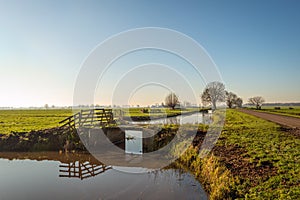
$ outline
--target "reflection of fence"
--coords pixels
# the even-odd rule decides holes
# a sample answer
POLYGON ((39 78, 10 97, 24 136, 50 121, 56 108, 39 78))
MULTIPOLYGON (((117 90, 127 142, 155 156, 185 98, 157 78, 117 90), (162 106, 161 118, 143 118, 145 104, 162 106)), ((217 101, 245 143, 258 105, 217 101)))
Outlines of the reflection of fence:
POLYGON ((108 170, 113 168, 110 166, 100 165, 92 164, 86 161, 87 162, 83 162, 77 161, 76 162, 66 163, 59 165, 60 169, 59 172, 62 174, 59 174, 59 178, 60 177, 77 178, 84 179, 92 177, 102 173, 108 170))
POLYGON ((70 133, 74 132, 78 128, 84 127, 89 128, 101 127, 105 126, 114 122, 113 118, 113 114, 111 109, 91 109, 89 110, 82 110, 79 112, 67 118, 60 122, 62 130, 65 132, 69 132, 70 133))

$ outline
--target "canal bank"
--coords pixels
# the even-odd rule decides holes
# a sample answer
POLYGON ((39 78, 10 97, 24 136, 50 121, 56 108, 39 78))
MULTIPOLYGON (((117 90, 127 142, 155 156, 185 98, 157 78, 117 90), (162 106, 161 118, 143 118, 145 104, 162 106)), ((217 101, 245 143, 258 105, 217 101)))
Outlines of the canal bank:
MULTIPOLYGON (((2 135, 2 139, 0 141, 0 151, 33 151, 37 152, 44 151, 57 151, 87 152, 86 147, 81 143, 82 137, 80 139, 77 134, 68 135, 60 134, 59 128, 54 128, 41 131, 34 131, 27 133, 13 133, 9 135, 2 135)), ((197 132, 192 141, 192 147, 185 152, 178 160, 175 165, 180 166, 190 172, 197 179, 202 183, 203 181, 205 190, 209 193, 211 199, 220 199, 219 196, 223 197, 228 195, 228 189, 222 187, 227 187, 229 179, 225 179, 225 173, 222 180, 215 177, 208 173, 217 174, 223 173, 216 171, 220 168, 214 161, 207 159, 198 159, 197 146, 200 146, 205 136, 207 129, 207 125, 199 125, 197 132), (216 181, 221 181, 222 184, 218 188, 214 187, 220 183, 216 181), (213 168, 211 172, 206 170, 213 168)), ((151 138, 146 140, 151 141, 151 149, 145 150, 145 152, 154 151, 168 144, 177 133, 180 123, 178 124, 167 124, 162 127, 160 131, 151 138)), ((117 127, 108 127, 103 129, 103 131, 113 143, 118 143, 120 147, 125 150, 125 144, 121 142, 126 140, 125 135, 126 135, 124 129, 117 127)), ((90 135, 97 135, 99 130, 88 130, 84 131, 90 135)), ((190 127, 194 125, 189 124, 186 128, 186 132, 188 132, 190 127)), ((143 128, 150 126, 144 124, 143 128)), ((147 148, 147 145, 143 146, 147 148)))

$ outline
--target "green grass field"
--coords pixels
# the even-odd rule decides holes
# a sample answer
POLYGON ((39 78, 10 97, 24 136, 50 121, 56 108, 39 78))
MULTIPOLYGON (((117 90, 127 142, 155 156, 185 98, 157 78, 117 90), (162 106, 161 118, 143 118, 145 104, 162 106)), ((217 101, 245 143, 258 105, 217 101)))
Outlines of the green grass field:
POLYGON ((273 106, 262 106, 262 109, 257 111, 266 112, 273 113, 282 115, 296 117, 300 118, 300 106, 294 106, 290 107, 286 106, 280 106, 280 109, 275 109, 275 107, 273 106))
MULTIPOLYGON (((70 109, 46 109, 32 110, 26 109, 28 110, 0 110, 0 134, 7 134, 13 132, 28 132, 34 130, 39 130, 43 129, 52 128, 59 126, 59 122, 73 114, 73 111, 70 109)), ((125 112, 124 115, 134 117, 147 116, 160 117, 168 115, 169 116, 180 114, 181 110, 177 109, 173 110, 167 108, 155 109, 146 109, 149 111, 145 113, 141 111, 144 108, 130 108, 129 112, 125 112)), ((181 112, 190 112, 195 111, 198 109, 186 109, 181 112)))
MULTIPOLYGON (((225 148, 236 146, 241 150, 240 155, 235 155, 238 160, 232 161, 238 163, 244 163, 246 167, 243 169, 235 168, 241 171, 237 174, 241 182, 237 185, 237 189, 244 197, 252 199, 300 199, 300 139, 286 132, 281 131, 279 125, 266 121, 265 120, 229 109, 226 116, 226 124, 217 145, 221 146, 225 148), (260 170, 264 170, 267 169, 264 173, 260 174, 260 170), (253 173, 256 169, 258 173, 253 173)), ((230 166, 227 162, 223 163, 230 166)))
POLYGON ((273 107, 264 107, 263 106, 262 111, 273 113, 289 116, 297 117, 300 118, 300 108, 299 106, 297 107, 280 107, 280 109, 276 109, 273 107), (292 108, 294 109, 289 109, 292 108))
MULTIPOLYGON (((219 155, 215 154, 220 160, 221 164, 231 171, 234 176, 238 177, 238 181, 234 188, 234 192, 242 198, 259 199, 300 199, 300 139, 281 130, 279 125, 264 120, 250 115, 245 114, 233 109, 226 110, 226 123, 216 146, 222 148, 226 151, 233 147, 239 151, 232 154, 219 155)), ((25 132, 55 127, 59 125, 58 122, 71 115, 73 110, 64 109, 50 110, 0 110, 0 133, 5 134, 13 132, 25 132)), ((179 112, 179 110, 157 110, 153 112, 150 111, 150 115, 162 114, 170 114, 179 112)), ((129 110, 131 116, 142 116, 149 115, 149 113, 144 113, 139 109, 134 108, 129 110)), ((290 111, 298 111, 296 108, 290 111)), ((186 110, 187 113, 194 110, 186 110)))
POLYGON ((72 114, 72 109, 49 109, 47 110, 0 110, 0 134, 7 134, 13 132, 28 132, 32 130, 38 130, 56 127, 59 126, 59 122, 72 114))

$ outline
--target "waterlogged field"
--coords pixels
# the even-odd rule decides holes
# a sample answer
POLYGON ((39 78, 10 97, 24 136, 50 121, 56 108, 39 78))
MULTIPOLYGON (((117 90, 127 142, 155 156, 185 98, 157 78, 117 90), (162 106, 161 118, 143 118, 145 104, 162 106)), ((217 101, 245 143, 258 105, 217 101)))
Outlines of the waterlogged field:
POLYGON ((265 199, 300 199, 300 138, 287 132, 282 130, 279 125, 266 121, 262 119, 233 110, 227 110, 226 121, 222 134, 217 144, 215 154, 219 157, 221 161, 231 172, 235 176, 239 178, 232 192, 241 197, 265 199))
POLYGON ((275 109, 275 107, 267 106, 263 106, 261 111, 273 113, 278 114, 289 116, 297 117, 300 118, 300 106, 286 107, 288 106, 281 106, 280 109, 275 109))
POLYGON ((7 134, 13 132, 28 132, 34 130, 38 130, 56 127, 59 126, 59 122, 72 114, 72 109, 52 109, 44 110, 0 110, 0 134, 7 134))

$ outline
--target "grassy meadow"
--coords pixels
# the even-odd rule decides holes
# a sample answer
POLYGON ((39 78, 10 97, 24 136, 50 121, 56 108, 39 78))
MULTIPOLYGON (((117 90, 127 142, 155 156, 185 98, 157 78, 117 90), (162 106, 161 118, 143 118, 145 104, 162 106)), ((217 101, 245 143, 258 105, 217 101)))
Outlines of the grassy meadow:
POLYGON ((285 131, 278 125, 250 115, 242 113, 237 110, 232 109, 228 109, 226 113, 226 123, 218 141, 210 155, 202 159, 198 155, 197 147, 190 149, 183 154, 179 161, 185 165, 199 180, 212 199, 300 199, 300 138, 293 135, 285 131))
MULTIPOLYGON (((275 106, 262 106, 261 110, 259 110, 257 111, 263 112, 267 112, 277 114, 288 116, 296 117, 300 118, 300 106, 290 106, 292 107, 286 106, 277 106, 281 108, 279 109, 275 109, 275 106)), ((252 107, 250 108, 254 109, 256 108, 252 107)))
POLYGON ((222 152, 216 153, 227 167, 234 175, 238 177, 239 181, 236 187, 237 193, 247 198, 270 199, 299 199, 300 195, 300 139, 282 130, 279 125, 267 121, 262 119, 233 110, 227 110, 226 121, 222 134, 217 144, 217 148, 230 150, 226 157, 222 152))
MULTIPOLYGON (((227 109, 226 114, 226 121, 221 135, 210 156, 205 159, 200 159, 195 150, 189 150, 183 155, 181 159, 200 181, 211 195, 211 199, 231 199, 235 198, 258 199, 300 199, 300 138, 283 129, 277 124, 243 113, 235 109, 227 109)), ((65 109, 49 110, 0 110, 0 133, 5 134, 12 132, 25 132, 55 127, 59 125, 58 122, 71 115, 72 115, 72 110, 65 109)), ((179 110, 160 109, 145 112, 140 108, 133 108, 125 115, 136 116, 150 116, 178 114, 179 110)), ((282 109, 277 111, 297 112, 299 108, 291 109, 282 109)), ((186 110, 187 113, 195 110, 186 110)))
POLYGON ((265 106, 263 106, 262 109, 262 111, 267 112, 278 114, 289 116, 296 117, 300 118, 300 106, 289 107, 287 106, 281 106, 280 109, 275 109, 275 107, 265 106))
POLYGON ((39 110, 0 110, 0 134, 8 134, 12 132, 28 132, 34 130, 38 130, 56 127, 59 126, 59 122, 72 114, 72 109, 41 109, 39 110))
MULTIPOLYGON (((72 115, 73 113, 72 109, 26 109, 22 110, 0 110, 0 134, 8 134, 12 132, 28 132, 34 130, 39 130, 43 129, 52 128, 59 126, 59 122, 68 117, 72 115)), ((129 109, 123 109, 124 112, 123 115, 129 117, 156 117, 173 116, 177 115, 181 113, 181 109, 176 109, 174 110, 166 108, 131 108, 129 109)), ((182 113, 195 111, 200 110, 196 108, 192 108, 190 109, 182 110, 182 113)))

